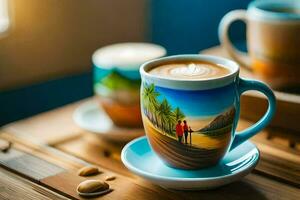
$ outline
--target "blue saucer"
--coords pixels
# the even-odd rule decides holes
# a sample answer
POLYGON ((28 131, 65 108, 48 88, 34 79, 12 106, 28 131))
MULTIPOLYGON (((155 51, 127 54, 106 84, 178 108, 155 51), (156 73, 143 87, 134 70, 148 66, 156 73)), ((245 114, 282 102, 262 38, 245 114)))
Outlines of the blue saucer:
POLYGON ((257 147, 249 141, 247 141, 228 153, 227 154, 220 163, 212 167, 198 170, 184 170, 172 168, 166 165, 153 151, 150 146, 146 137, 146 136, 135 139, 129 143, 123 148, 121 158, 125 166, 134 173, 146 179, 155 184, 157 184, 165 188, 185 190, 197 190, 215 188, 232 182, 240 179, 251 172, 251 170, 255 168, 260 156, 257 147))

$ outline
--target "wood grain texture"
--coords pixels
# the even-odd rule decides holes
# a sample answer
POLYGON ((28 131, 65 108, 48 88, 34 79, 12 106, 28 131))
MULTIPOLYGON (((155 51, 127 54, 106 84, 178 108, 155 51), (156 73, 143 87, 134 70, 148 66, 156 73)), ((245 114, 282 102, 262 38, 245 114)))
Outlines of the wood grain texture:
POLYGON ((72 118, 73 112, 77 107, 81 103, 85 101, 85 100, 62 107, 55 109, 51 111, 40 114, 23 120, 17 121, 2 127, 2 131, 10 133, 16 135, 25 135, 33 140, 38 140, 50 145, 52 144, 56 144, 63 141, 76 137, 80 136, 82 132, 80 128, 76 125, 72 118))
MULTIPOLYGON (((166 192, 154 192, 150 191, 146 188, 139 185, 127 178, 122 176, 118 176, 114 181, 107 182, 110 186, 113 191, 109 193, 94 199, 117 199, 121 198, 128 199, 170 199, 180 199, 175 196, 166 192), (133 194, 134 191, 134 196, 133 194)), ((50 177, 44 179, 41 182, 46 185, 58 192, 63 191, 63 193, 67 194, 71 197, 78 199, 82 198, 77 194, 76 189, 79 184, 80 183, 85 180, 89 180, 91 179, 104 181, 106 173, 91 177, 87 178, 81 177, 76 174, 76 172, 66 172, 68 173, 63 173, 50 177)))
POLYGON ((84 161, 51 147, 41 142, 37 142, 36 140, 31 140, 27 138, 21 137, 16 137, 15 135, 0 131, 0 137, 4 139, 13 143, 13 147, 23 152, 27 153, 32 154, 40 158, 43 158, 43 160, 47 161, 62 167, 62 168, 75 170, 84 166, 88 163, 84 161))
POLYGON ((61 200, 66 199, 65 197, 53 192, 53 191, 47 189, 40 186, 32 182, 18 176, 4 169, 0 168, 0 199, 7 200, 9 199, 14 200, 23 200, 27 199, 34 200, 42 200, 40 199, 47 200, 54 199, 61 200))
POLYGON ((1 165, 14 171, 18 173, 23 174, 37 181, 49 176, 53 176, 54 175, 62 172, 66 170, 58 166, 46 161, 45 160, 31 154, 26 153, 15 149, 14 147, 7 152, 3 153, 4 152, 0 152, 0 165, 1 165))
MULTIPOLYGON (((112 192, 101 197, 101 199, 161 199, 197 199, 201 198, 208 199, 214 199, 218 198, 227 199, 274 199, 275 197, 278 199, 296 199, 300 194, 300 190, 292 186, 258 175, 251 174, 240 181, 214 190, 206 191, 195 191, 191 192, 183 191, 169 191, 152 184, 140 178, 133 175, 131 176, 127 176, 121 175, 129 173, 127 169, 123 167, 122 163, 115 158, 115 164, 114 169, 120 168, 116 172, 112 172, 110 163, 101 162, 101 158, 95 157, 94 159, 101 164, 99 169, 104 172, 94 177, 88 177, 89 180, 90 178, 103 180, 107 175, 114 174, 117 178, 113 181, 109 182, 113 190, 112 192)), ((77 176, 75 170, 70 170, 69 172, 58 174, 41 180, 40 184, 45 187, 65 196, 69 198, 80 199, 76 192, 77 183, 87 179, 85 178, 77 176)), ((73 161, 59 155, 55 157, 71 164, 73 161)), ((47 149, 41 149, 41 151, 47 151, 47 149)))
MULTIPOLYGON (((130 197, 132 190, 128 191, 125 189, 129 187, 133 189, 138 188, 135 192, 142 197, 145 196, 146 199, 150 199, 152 196, 156 197, 160 199, 176 199, 177 196, 170 194, 162 192, 160 191, 165 191, 161 188, 157 187, 157 194, 152 194, 152 192, 142 187, 127 177, 120 174, 112 172, 111 170, 100 167, 100 170, 102 173, 96 176, 84 178, 77 175, 77 170, 82 167, 81 162, 79 164, 77 159, 70 159, 70 157, 65 157, 60 154, 55 155, 55 160, 61 160, 56 162, 56 164, 62 164, 63 162, 68 163, 63 165, 64 167, 69 166, 69 172, 64 173, 60 173, 56 175, 44 178, 42 180, 38 180, 40 176, 36 177, 31 175, 23 175, 22 170, 17 173, 24 177, 29 178, 29 180, 36 182, 43 186, 52 190, 66 197, 74 199, 80 199, 76 192, 77 183, 80 183, 80 181, 92 178, 100 179, 104 180, 108 176, 112 175, 117 176, 115 180, 108 182, 114 187, 120 188, 121 193, 116 194, 119 199, 122 195, 130 197), (116 181, 123 183, 122 185, 118 184, 114 185, 116 181), (121 191, 126 190, 126 193, 121 191), (74 166, 79 166, 75 168, 74 166), (138 189, 141 187, 143 189, 138 189)), ((52 147, 47 148, 41 147, 38 152, 36 151, 28 151, 37 156, 41 158, 46 158, 49 154, 48 150, 52 147)), ((14 148, 21 149, 27 151, 31 148, 27 143, 25 147, 18 143, 19 144, 14 144, 14 148)), ((4 160, 9 160, 14 159, 19 157, 24 154, 21 152, 13 156, 7 155, 8 159, 4 160)), ((15 169, 9 168, 9 170, 16 172, 15 169)), ((108 199, 115 199, 116 196, 113 195, 113 197, 108 199)), ((42 167, 41 164, 43 163, 37 163, 37 165, 42 167)), ((5 135, 1 134, 1 138, 5 135)), ((35 144, 32 144, 35 149, 35 144)), ((26 162, 29 164, 31 162, 26 162)), ((24 171, 27 172, 27 170, 24 171)))
POLYGON ((121 162, 120 154, 122 148, 125 144, 113 144, 95 137, 94 135, 90 134, 86 134, 80 138, 56 145, 54 147, 67 153, 75 156, 85 160, 91 163, 94 163, 102 167, 108 167, 111 171, 122 174, 129 177, 133 177, 133 174, 130 173, 121 162))
POLYGON ((293 199, 295 200, 299 198, 299 189, 285 185, 258 175, 250 174, 242 180, 214 190, 203 191, 199 192, 178 192, 181 193, 185 193, 186 199, 205 199, 209 200, 222 199, 253 199, 257 200, 276 199, 293 199))
MULTIPOLYGON (((274 91, 277 101, 276 113, 271 123, 272 126, 277 127, 283 128, 295 131, 299 136, 300 130, 300 122, 299 124, 300 116, 299 117, 300 109, 300 95, 287 93, 278 91, 274 91)), ((261 94, 253 91, 250 91, 242 95, 241 102, 241 116, 246 119, 256 121, 261 118, 261 116, 265 113, 267 106, 267 101, 265 97, 261 94), (255 104, 255 109, 252 108, 255 104)), ((200 53, 219 56, 230 58, 230 57, 222 47, 218 46, 203 51, 200 53)), ((256 75, 252 73, 248 70, 242 67, 240 70, 241 77, 259 79, 256 75)))
MULTIPOLYGON (((216 189, 207 191, 172 191, 162 190, 144 181, 137 182, 124 177, 118 177, 113 181, 108 182, 113 191, 107 194, 94 199, 116 199, 120 198, 125 199, 178 199, 197 199, 201 198, 208 199, 259 199, 272 199, 276 198, 281 199, 297 199, 300 194, 300 190, 265 178, 258 175, 249 175, 244 179, 235 183, 216 189)), ((77 174, 70 172, 68 173, 64 173, 42 180, 42 183, 48 185, 57 192, 62 191, 74 199, 78 199, 82 198, 76 193, 76 188, 79 183, 88 179, 81 177, 75 175, 77 174)), ((104 174, 94 177, 91 179, 104 180, 104 174)))

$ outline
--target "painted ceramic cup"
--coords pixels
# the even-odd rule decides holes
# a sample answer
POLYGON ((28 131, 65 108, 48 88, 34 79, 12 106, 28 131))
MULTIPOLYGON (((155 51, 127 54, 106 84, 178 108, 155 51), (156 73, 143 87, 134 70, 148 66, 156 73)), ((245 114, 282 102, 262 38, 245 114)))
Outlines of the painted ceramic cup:
POLYGON ((172 167, 186 169, 194 169, 212 166, 219 162, 225 154, 256 134, 266 126, 270 121, 274 114, 276 101, 272 90, 262 82, 243 79, 239 77, 239 65, 231 60, 213 56, 203 55, 177 55, 154 60, 143 64, 140 70, 142 79, 141 90, 141 109, 144 127, 147 137, 152 148, 161 159, 167 164, 172 167), (184 80, 172 78, 165 78, 161 76, 148 73, 151 69, 164 64, 169 63, 183 62, 181 61, 196 62, 206 62, 219 65, 226 67, 230 72, 226 75, 218 78, 200 79, 188 79, 184 80), (245 130, 240 132, 236 132, 236 127, 239 119, 240 103, 240 97, 242 93, 249 90, 256 90, 267 96, 269 103, 268 109, 266 113, 257 123, 245 130), (187 141, 179 141, 176 132, 176 125, 179 120, 187 122, 188 130, 187 141))
POLYGON ((166 50, 162 47, 154 44, 144 43, 121 43, 107 46, 99 49, 93 54, 92 59, 94 67, 94 91, 99 100, 101 106, 109 116, 115 125, 122 127, 142 127, 142 122, 140 112, 139 92, 141 81, 139 70, 140 65, 147 61, 164 56, 166 54, 166 50))
POLYGON ((219 37, 222 44, 234 59, 243 66, 251 68, 258 77, 270 84, 273 88, 282 89, 293 87, 294 88, 300 86, 300 49, 300 2, 296 0, 286 0, 282 1, 274 0, 266 0, 262 1, 255 1, 249 4, 248 10, 234 10, 225 15, 220 24, 219 29, 219 37), (247 28, 247 41, 249 56, 235 49, 228 36, 228 31, 232 22, 237 20, 241 20, 246 22, 247 28))

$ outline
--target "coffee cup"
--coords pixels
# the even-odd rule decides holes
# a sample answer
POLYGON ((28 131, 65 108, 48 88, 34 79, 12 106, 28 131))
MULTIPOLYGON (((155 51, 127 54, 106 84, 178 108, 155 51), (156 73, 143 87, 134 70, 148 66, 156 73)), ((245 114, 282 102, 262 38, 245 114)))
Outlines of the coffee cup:
POLYGON ((141 127, 142 125, 139 102, 139 92, 141 80, 139 72, 139 68, 141 64, 147 61, 164 56, 166 54, 166 50, 162 47, 158 45, 147 43, 121 43, 107 46, 99 49, 93 54, 92 59, 94 67, 93 69, 94 81, 93 85, 94 87, 94 91, 100 104, 103 109, 111 119, 115 125, 122 127, 127 127, 132 128, 137 127, 141 127))
POLYGON ((149 142, 155 153, 168 165, 172 167, 184 169, 196 169, 213 166, 221 160, 227 152, 233 149, 244 142, 264 128, 270 121, 274 114, 276 101, 273 92, 268 86, 261 82, 254 80, 248 80, 239 77, 239 65, 233 61, 220 57, 204 55, 178 55, 157 59, 143 64, 140 69, 142 81, 141 86, 141 110, 144 128, 149 142), (249 90, 256 90, 267 96, 269 104, 267 112, 259 121, 247 129, 240 132, 235 131, 239 119, 240 111, 240 98, 241 94, 249 90))
POLYGON ((219 26, 219 38, 222 44, 233 59, 243 66, 247 67, 252 70, 260 79, 270 84, 273 88, 277 89, 296 88, 300 86, 300 49, 300 2, 296 0, 286 0, 282 1, 274 0, 267 0, 261 1, 257 0, 249 4, 248 9, 246 10, 235 10, 230 12, 223 17, 219 26), (241 20, 245 22, 247 27, 247 37, 248 55, 236 49, 233 45, 229 38, 228 33, 229 28, 232 23, 237 20, 241 20))

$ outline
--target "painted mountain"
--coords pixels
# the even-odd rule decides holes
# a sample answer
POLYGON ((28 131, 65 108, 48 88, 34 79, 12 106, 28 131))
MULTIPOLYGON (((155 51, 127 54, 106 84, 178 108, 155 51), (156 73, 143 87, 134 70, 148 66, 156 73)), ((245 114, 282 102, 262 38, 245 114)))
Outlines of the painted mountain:
POLYGON ((228 111, 216 117, 211 123, 199 130, 199 132, 206 132, 221 129, 230 125, 232 125, 233 121, 234 121, 235 113, 235 108, 233 107, 228 111))

